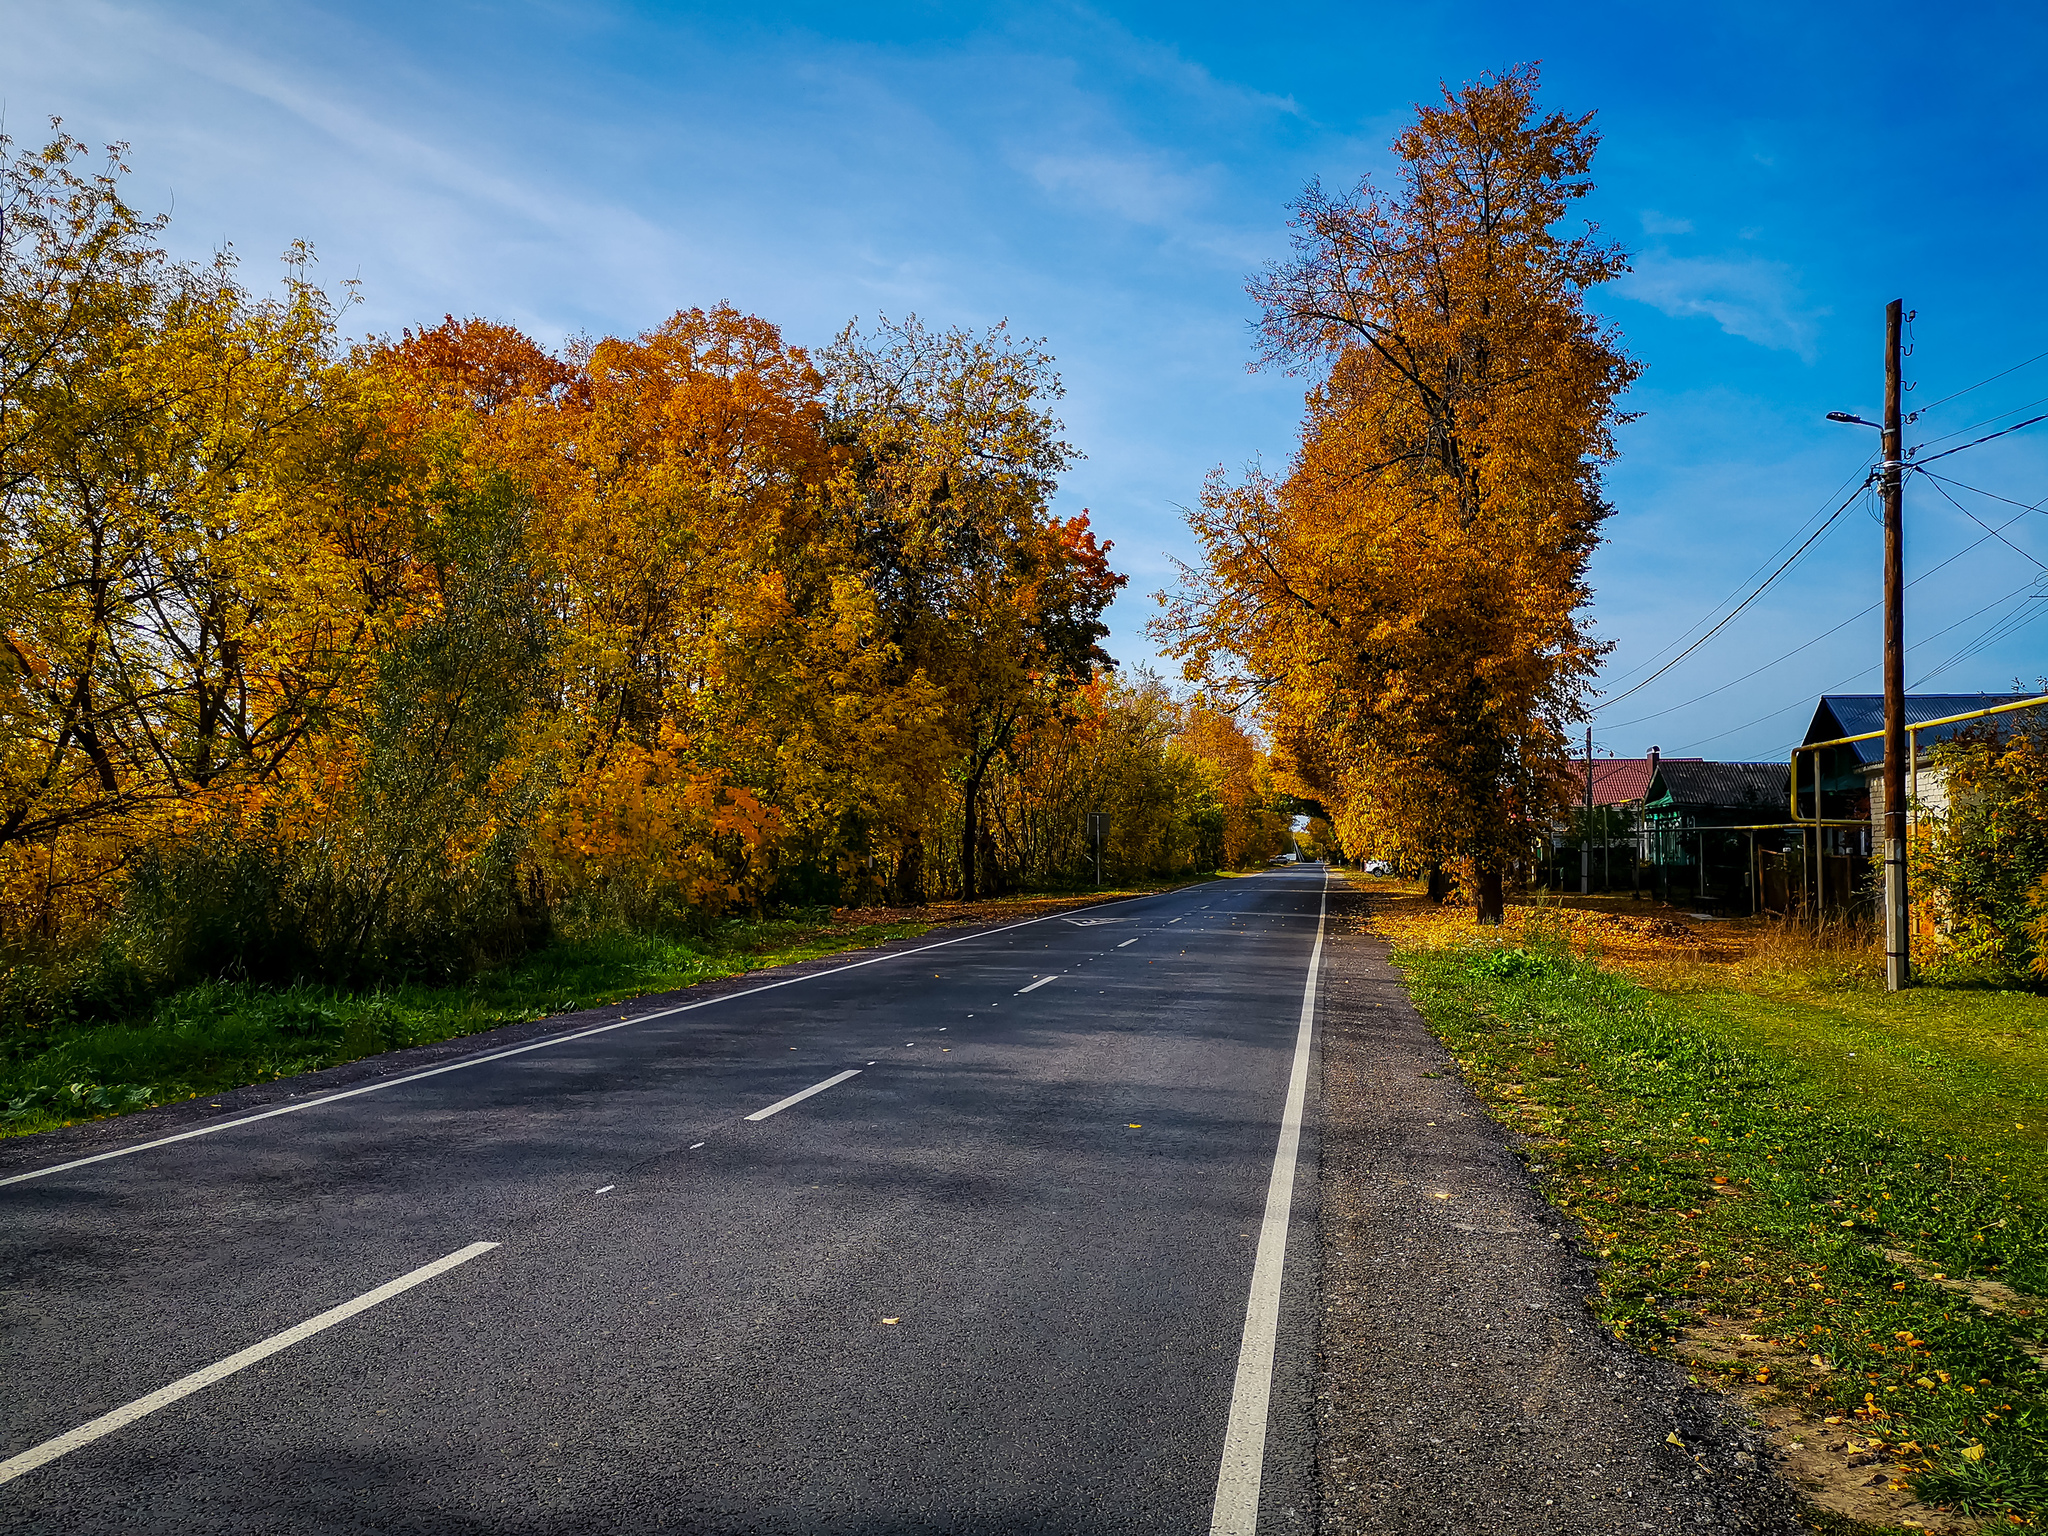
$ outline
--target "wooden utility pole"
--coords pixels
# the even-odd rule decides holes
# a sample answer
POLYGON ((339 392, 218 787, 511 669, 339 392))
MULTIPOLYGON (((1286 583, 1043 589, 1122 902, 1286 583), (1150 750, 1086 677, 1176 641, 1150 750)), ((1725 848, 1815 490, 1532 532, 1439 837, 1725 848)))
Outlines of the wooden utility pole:
POLYGON ((1904 687, 1901 368, 1902 301, 1894 300, 1886 308, 1885 383, 1883 415, 1882 484, 1884 532, 1884 639, 1883 672, 1884 708, 1883 926, 1885 938, 1887 991, 1898 991, 1910 985, 1910 937, 1906 856, 1906 732, 1904 687))
POLYGON ((1592 730, 1589 725, 1586 732, 1586 768, 1585 813, 1582 830, 1581 867, 1581 895, 1585 896, 1590 894, 1590 848, 1592 829, 1592 813, 1594 797, 1593 781, 1592 730))

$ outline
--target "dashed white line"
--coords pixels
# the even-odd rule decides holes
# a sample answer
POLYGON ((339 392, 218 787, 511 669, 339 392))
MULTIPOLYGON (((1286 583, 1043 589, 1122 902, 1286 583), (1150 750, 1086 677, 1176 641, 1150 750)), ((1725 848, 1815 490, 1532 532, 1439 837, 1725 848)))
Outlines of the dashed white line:
POLYGON ((697 1150, 707 1144, 701 1141, 691 1145, 689 1150, 697 1150))
POLYGON ((616 1188, 616 1185, 606 1185, 595 1190, 594 1193, 600 1195, 611 1191, 616 1188))
MULTIPOLYGON (((740 1000, 807 981, 834 977, 849 971, 1055 920, 1054 914, 987 930, 982 930, 911 949, 877 955, 832 968, 789 977, 754 987, 535 1041, 404 1075, 280 1106, 96 1154, 0 1178, 1 1188, 325 1105, 572 1042, 715 1005, 740 1000)), ((1102 908, 1157 898, 1143 895, 1100 904, 1102 908)))
POLYGON ((849 1069, 800 1091, 744 1118, 754 1122, 762 1121, 814 1095, 824 1091, 860 1074, 861 1069, 849 1069))
POLYGON ((1047 984, 1056 978, 1056 974, 1049 974, 1029 984, 1014 994, 1020 996, 1047 984))
POLYGON ((1117 948, 1126 947, 1139 941, 1135 938, 1124 941, 1115 947, 1117 948))
POLYGON ((496 1242, 478 1242, 412 1271, 284 1331, 0 1463, 0 1485, 138 1420, 153 1412, 228 1377, 303 1340, 455 1268, 499 1246, 496 1242))

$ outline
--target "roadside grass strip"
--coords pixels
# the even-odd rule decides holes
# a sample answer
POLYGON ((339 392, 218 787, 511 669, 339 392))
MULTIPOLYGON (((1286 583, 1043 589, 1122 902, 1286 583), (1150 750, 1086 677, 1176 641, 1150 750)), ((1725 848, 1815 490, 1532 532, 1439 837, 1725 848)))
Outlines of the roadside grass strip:
POLYGON ((1818 1437, 1841 1437, 1865 1477, 1909 1485, 1921 1500, 1963 1514, 2033 1525, 2048 1507, 2048 1251, 2048 1150, 2031 1111, 2042 1096, 2038 1049, 2048 1042, 2048 1001, 2021 994, 1772 997, 1732 991, 1659 992, 1556 946, 1396 948, 1417 1005, 1493 1114, 1526 1138, 1523 1154, 1549 1199, 1578 1222, 1602 1269, 1594 1311, 1622 1339, 1688 1366, 1698 1378, 1799 1416, 1818 1437))
POLYGON ((354 989, 307 985, 272 988, 224 982, 200 982, 113 1022, 58 1021, 38 1027, 0 1027, 0 1136, 27 1134, 315 1071, 379 1054, 440 1041, 922 935, 943 923, 997 924, 1051 914, 1082 900, 1092 904, 1173 889, 1178 882, 1074 896, 1041 896, 930 908, 833 914, 828 911, 729 922, 707 934, 687 938, 621 934, 565 941, 455 985, 402 984, 354 989))

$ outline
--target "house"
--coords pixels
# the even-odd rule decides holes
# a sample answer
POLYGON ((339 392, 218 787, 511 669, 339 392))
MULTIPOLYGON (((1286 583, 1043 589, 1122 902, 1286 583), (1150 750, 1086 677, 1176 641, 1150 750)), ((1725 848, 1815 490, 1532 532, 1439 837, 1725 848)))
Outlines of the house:
POLYGON ((1724 763, 1695 760, 1663 760, 1645 790, 1641 811, 1641 848, 1648 883, 1657 895, 1674 903, 1748 914, 1782 906, 1790 888, 1782 870, 1786 842, 1797 835, 1787 830, 1790 771, 1786 763, 1724 763), (1765 868, 1766 855, 1776 856, 1780 866, 1775 880, 1765 868))
MULTIPOLYGON (((1880 736, 1801 755, 1801 816, 1813 817, 1813 787, 1818 782, 1824 819, 1866 819, 1870 828, 1857 834, 1867 854, 1873 837, 1882 837, 1884 744, 1880 736)), ((1884 730, 1882 694, 1835 694, 1821 696, 1802 744, 1833 741, 1884 730)), ((1910 792, 1916 794, 1918 810, 1938 815, 1948 808, 1945 775, 1929 759, 1934 748, 1972 726, 1996 726, 1999 716, 1985 720, 1962 722, 1913 732, 1914 754, 1908 765, 1910 792)), ((1904 700, 1907 724, 1946 719, 2029 699, 2033 694, 1908 694, 1904 700)))
POLYGON ((1639 889, 1639 815, 1642 802, 1661 760, 1695 762, 1699 759, 1662 759, 1654 746, 1641 758, 1596 758, 1592 760, 1591 819, 1585 815, 1588 760, 1581 758, 1570 760, 1572 815, 1552 826, 1546 883, 1562 891, 1577 891, 1581 877, 1581 847, 1588 852, 1585 871, 1591 890, 1639 889))

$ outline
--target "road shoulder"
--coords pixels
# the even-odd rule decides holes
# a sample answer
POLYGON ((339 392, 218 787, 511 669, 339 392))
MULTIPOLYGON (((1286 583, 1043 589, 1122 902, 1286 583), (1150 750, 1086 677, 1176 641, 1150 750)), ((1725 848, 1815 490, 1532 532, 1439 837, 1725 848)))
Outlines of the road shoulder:
POLYGON ((1674 1367, 1642 1357, 1601 1330, 1584 1303, 1595 1276, 1566 1229, 1532 1186, 1503 1129, 1488 1116, 1413 1006, 1383 941, 1366 931, 1364 896, 1333 891, 1322 1043, 1320 1506, 1324 1532, 1520 1533, 1805 1532, 1795 1493, 1769 1469, 1767 1449, 1739 1406, 1691 1385, 1674 1367))

